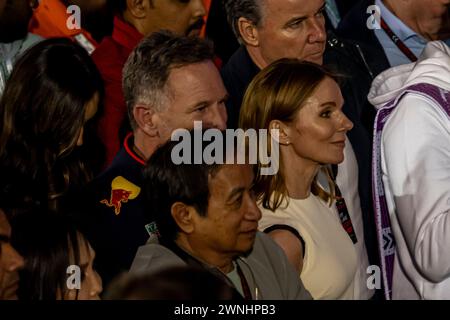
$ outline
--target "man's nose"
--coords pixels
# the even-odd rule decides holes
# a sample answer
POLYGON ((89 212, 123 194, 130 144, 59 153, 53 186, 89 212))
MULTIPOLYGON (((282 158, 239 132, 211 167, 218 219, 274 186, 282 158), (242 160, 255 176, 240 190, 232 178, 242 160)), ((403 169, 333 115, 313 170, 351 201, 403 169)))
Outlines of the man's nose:
POLYGON ((310 43, 321 42, 325 42, 326 40, 326 36, 325 25, 324 21, 318 20, 319 19, 315 19, 311 21, 309 25, 310 29, 310 34, 308 39, 310 43))
POLYGON ((219 104, 214 106, 210 107, 211 112, 210 117, 208 120, 208 122, 211 127, 216 128, 220 130, 225 130, 227 126, 226 124, 227 122, 227 113, 225 105, 222 103, 219 104))

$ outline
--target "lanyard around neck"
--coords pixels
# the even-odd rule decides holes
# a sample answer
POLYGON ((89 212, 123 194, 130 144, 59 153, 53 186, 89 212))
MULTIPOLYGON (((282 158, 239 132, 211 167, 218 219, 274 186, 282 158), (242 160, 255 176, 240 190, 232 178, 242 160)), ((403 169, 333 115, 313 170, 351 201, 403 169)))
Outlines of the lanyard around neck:
POLYGON ((245 300, 253 300, 253 297, 252 297, 250 288, 243 272, 238 263, 236 263, 237 272, 241 281, 243 292, 245 300))
POLYGON ((338 215, 341 222, 343 228, 346 232, 354 244, 358 242, 355 230, 354 229, 348 209, 344 198, 342 194, 336 181, 337 180, 338 166, 333 164, 330 169, 327 169, 332 176, 334 181, 335 189, 335 193, 336 199, 335 206, 338 212, 338 215))
POLYGON ((416 62, 418 59, 416 56, 404 43, 392 30, 387 24, 385 20, 381 17, 381 27, 391 40, 406 57, 412 62, 416 62))

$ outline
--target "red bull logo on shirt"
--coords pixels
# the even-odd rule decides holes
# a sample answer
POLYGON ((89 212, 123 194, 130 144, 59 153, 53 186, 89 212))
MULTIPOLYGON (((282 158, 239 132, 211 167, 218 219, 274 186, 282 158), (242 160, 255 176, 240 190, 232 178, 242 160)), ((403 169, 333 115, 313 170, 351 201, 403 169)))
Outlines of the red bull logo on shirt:
POLYGON ((101 200, 100 203, 104 204, 110 207, 114 208, 115 214, 119 215, 121 210, 122 204, 134 199, 140 194, 141 188, 132 183, 123 177, 119 176, 112 180, 111 187, 111 195, 109 200, 107 199, 101 200))

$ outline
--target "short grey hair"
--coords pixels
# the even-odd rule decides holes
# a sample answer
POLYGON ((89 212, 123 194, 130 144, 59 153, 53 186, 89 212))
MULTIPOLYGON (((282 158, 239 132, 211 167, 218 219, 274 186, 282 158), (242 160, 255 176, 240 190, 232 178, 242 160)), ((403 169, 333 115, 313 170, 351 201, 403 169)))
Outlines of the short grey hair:
POLYGON ((226 12, 228 22, 230 25, 237 39, 242 43, 242 38, 240 33, 239 28, 238 22, 241 17, 245 18, 250 21, 256 26, 260 25, 263 18, 263 13, 262 8, 264 0, 223 0, 223 4, 226 12))
POLYGON ((136 129, 137 125, 133 115, 133 111, 136 105, 141 104, 149 106, 159 112, 167 103, 169 96, 167 89, 167 82, 171 69, 181 67, 192 64, 214 59, 214 55, 213 48, 210 42, 196 37, 189 37, 176 35, 169 31, 161 31, 154 33, 143 39, 133 51, 124 66, 122 83, 125 101, 127 106, 130 122, 133 129, 136 129))

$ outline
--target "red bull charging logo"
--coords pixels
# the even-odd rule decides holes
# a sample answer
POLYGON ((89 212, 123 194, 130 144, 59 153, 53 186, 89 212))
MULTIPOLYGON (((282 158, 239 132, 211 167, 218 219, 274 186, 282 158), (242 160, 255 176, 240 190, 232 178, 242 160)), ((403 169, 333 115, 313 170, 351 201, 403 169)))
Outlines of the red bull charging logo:
POLYGON ((134 199, 140 194, 141 188, 132 183, 123 177, 119 176, 112 181, 111 186, 111 195, 109 200, 105 199, 99 202, 106 205, 109 207, 113 207, 116 215, 119 215, 121 210, 122 204, 134 199))

